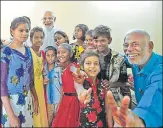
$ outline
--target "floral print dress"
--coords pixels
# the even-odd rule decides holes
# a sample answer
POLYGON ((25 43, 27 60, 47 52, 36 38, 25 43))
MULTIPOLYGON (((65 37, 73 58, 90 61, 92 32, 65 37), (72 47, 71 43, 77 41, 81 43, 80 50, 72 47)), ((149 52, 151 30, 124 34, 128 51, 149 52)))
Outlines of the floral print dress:
POLYGON ((105 99, 104 101, 105 91, 103 87, 102 87, 100 82, 97 79, 95 86, 93 83, 91 79, 90 78, 86 78, 86 80, 84 82, 83 87, 88 90, 90 88, 92 88, 91 99, 91 100, 86 106, 80 103, 80 112, 79 123, 79 127, 106 127, 106 122, 105 105, 104 103, 105 99))
MULTIPOLYGON (((12 109, 15 115, 19 118, 20 122, 20 127, 32 127, 33 125, 33 120, 32 113, 33 115, 32 103, 32 99, 30 91, 30 87, 33 87, 33 68, 31 54, 29 48, 25 48, 25 55, 24 55, 20 52, 9 47, 4 47, 1 52, 1 97, 4 96, 8 96, 9 98, 12 109)), ((4 107, 3 102, 2 104, 1 124, 2 127, 9 127, 9 121, 7 113, 4 107)))

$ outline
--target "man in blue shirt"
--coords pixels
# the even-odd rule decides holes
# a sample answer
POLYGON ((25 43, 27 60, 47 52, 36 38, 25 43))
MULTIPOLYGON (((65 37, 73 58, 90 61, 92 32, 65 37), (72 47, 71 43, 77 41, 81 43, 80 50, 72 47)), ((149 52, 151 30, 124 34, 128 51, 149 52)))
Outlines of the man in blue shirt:
POLYGON ((111 109, 114 121, 114 126, 121 126, 126 127, 124 126, 133 127, 139 127, 143 126, 148 127, 159 127, 163 126, 162 121, 162 56, 157 54, 153 52, 153 43, 150 39, 150 35, 146 32, 144 30, 140 30, 136 29, 138 30, 132 30, 127 33, 124 39, 124 43, 123 45, 124 51, 129 63, 131 64, 133 74, 134 78, 134 86, 136 99, 138 104, 137 105, 133 111, 131 111, 128 107, 130 99, 129 97, 124 97, 120 109, 118 108, 111 92, 112 91, 108 91, 108 100, 110 108, 111 109))

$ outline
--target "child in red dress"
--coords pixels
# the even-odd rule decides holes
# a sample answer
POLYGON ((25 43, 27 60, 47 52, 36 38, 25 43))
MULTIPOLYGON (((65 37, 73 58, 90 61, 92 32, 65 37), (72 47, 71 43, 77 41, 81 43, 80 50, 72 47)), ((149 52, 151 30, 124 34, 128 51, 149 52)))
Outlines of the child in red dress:
POLYGON ((52 127, 77 127, 78 123, 79 113, 79 103, 75 87, 74 88, 73 72, 70 70, 72 66, 79 67, 76 63, 72 63, 71 60, 73 54, 72 50, 71 45, 70 45, 66 43, 61 43, 63 44, 60 44, 57 50, 57 57, 60 63, 60 64, 64 69, 62 75, 62 86, 63 94, 59 107, 58 111, 54 120, 53 119, 52 127))

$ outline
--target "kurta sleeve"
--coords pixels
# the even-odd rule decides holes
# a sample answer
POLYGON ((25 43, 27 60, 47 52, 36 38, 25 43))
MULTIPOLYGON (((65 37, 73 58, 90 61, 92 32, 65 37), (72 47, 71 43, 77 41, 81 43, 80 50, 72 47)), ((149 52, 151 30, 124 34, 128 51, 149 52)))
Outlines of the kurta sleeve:
POLYGON ((1 76, 1 96, 8 96, 7 79, 8 80, 7 78, 8 76, 8 66, 10 62, 11 56, 11 49, 8 47, 3 47, 5 48, 1 49, 1 70, 0 68, 1 76))
POLYGON ((1 96, 8 96, 8 92, 7 83, 8 69, 8 64, 4 62, 1 62, 1 72, 0 70, 1 74, 1 96))

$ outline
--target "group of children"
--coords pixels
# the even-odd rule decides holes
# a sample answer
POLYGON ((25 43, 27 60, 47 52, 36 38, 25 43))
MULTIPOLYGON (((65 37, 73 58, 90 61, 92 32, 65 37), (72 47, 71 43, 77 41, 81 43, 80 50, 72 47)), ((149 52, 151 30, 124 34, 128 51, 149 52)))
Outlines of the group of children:
POLYGON ((116 100, 119 105, 123 96, 127 95, 131 97, 130 89, 125 84, 127 81, 127 67, 122 56, 108 47, 111 42, 110 28, 102 25, 98 26, 93 30, 88 29, 87 25, 79 24, 75 27, 73 37, 77 41, 74 43, 70 43, 68 37, 65 32, 57 31, 53 36, 57 46, 57 48, 48 45, 44 50, 40 50, 40 48, 43 44, 45 35, 43 29, 39 27, 35 27, 30 30, 31 24, 28 18, 24 17, 18 17, 11 22, 10 31, 12 38, 12 43, 8 46, 1 47, 1 91, 2 109, 1 126, 4 127, 49 127, 102 127, 113 126, 112 118, 107 105, 106 92, 110 89, 113 93, 116 100), (23 44, 27 39, 29 35, 32 45, 30 48, 23 45, 23 44))

